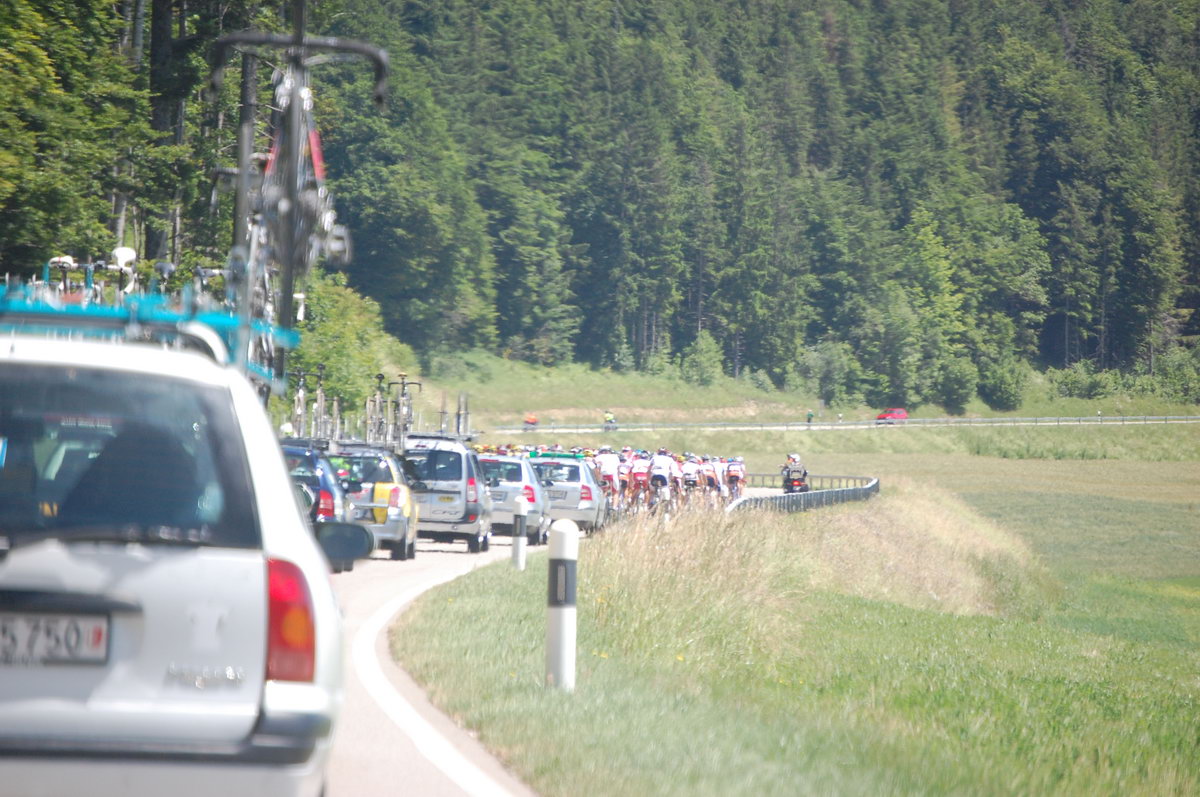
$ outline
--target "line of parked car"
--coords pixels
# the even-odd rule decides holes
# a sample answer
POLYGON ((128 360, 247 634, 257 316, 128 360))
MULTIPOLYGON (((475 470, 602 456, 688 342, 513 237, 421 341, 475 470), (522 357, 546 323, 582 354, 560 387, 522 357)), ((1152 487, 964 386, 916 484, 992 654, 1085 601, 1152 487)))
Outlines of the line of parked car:
MULTIPOLYGON (((471 553, 488 550, 493 532, 512 535, 519 496, 527 503, 526 532, 529 544, 546 544, 552 521, 568 517, 586 531, 601 527, 609 517, 608 499, 589 467, 573 454, 558 454, 534 458, 481 454, 457 436, 430 433, 412 433, 398 452, 352 440, 335 442, 286 438, 281 441, 286 464, 311 523, 354 522, 367 526, 376 540, 376 548, 390 551, 392 559, 403 560, 415 557, 418 537, 439 542, 464 542, 471 553)), ((352 562, 334 563, 335 570, 351 568, 352 562)))

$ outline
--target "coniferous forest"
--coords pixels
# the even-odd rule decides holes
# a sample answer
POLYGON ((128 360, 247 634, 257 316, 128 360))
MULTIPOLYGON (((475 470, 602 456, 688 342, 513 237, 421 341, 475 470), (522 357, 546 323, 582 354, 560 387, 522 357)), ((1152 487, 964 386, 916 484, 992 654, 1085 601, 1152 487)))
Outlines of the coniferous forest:
MULTIPOLYGON (((661 370, 696 357, 716 358, 727 373, 813 386, 824 400, 961 407, 977 393, 994 408, 1015 407, 1028 368, 1116 369, 1135 376, 1200 365, 1200 0, 309 0, 310 32, 368 40, 389 50, 393 70, 385 109, 372 106, 368 71, 334 63, 314 70, 318 119, 340 219, 352 230, 355 257, 345 269, 349 284, 379 303, 386 328, 425 356, 474 347, 544 364, 576 361, 622 369, 661 370)), ((232 199, 214 191, 213 168, 234 164, 239 81, 231 77, 216 100, 202 95, 213 40, 222 33, 249 28, 287 30, 285 3, 248 0, 0 0, 0 271, 30 274, 55 253, 99 259, 120 243, 188 269, 224 263, 232 231, 232 199)), ((269 62, 260 72, 260 149, 266 147, 271 95, 269 62)))

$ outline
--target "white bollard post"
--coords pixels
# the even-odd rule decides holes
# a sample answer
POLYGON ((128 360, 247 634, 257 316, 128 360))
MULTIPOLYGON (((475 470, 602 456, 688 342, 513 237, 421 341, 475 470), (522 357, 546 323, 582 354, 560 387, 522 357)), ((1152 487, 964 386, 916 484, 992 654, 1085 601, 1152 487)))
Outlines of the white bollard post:
POLYGON ((518 495, 515 500, 512 547, 512 566, 519 571, 524 571, 526 567, 527 517, 529 506, 523 495, 518 495))
POLYGON ((570 692, 575 688, 577 617, 576 598, 579 527, 570 519, 559 519, 550 528, 548 582, 548 613, 546 659, 546 685, 570 692))

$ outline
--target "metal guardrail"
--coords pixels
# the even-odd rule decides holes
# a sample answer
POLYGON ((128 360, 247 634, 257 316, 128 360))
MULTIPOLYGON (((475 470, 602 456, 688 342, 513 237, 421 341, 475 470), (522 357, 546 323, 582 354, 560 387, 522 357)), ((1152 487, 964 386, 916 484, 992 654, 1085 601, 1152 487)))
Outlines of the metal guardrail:
MULTIPOLYGON (((810 474, 807 479, 812 490, 822 490, 837 489, 862 486, 871 477, 828 475, 814 475, 810 474)), ((765 473, 746 473, 746 485, 752 487, 759 487, 782 488, 783 475, 779 472, 765 473)))
MULTIPOLYGON (((855 501, 864 501, 879 493, 879 479, 871 477, 822 476, 809 476, 809 482, 814 488, 808 492, 765 496, 749 496, 736 499, 725 508, 727 513, 742 509, 767 509, 786 512, 796 512, 855 501), (834 487, 826 485, 839 484, 846 486, 834 487)), ((756 477, 765 474, 751 474, 756 477)))
MULTIPOLYGON (((723 421, 682 423, 673 421, 633 423, 621 423, 616 432, 701 430, 728 431, 826 431, 842 429, 913 427, 930 428, 1010 426, 1060 426, 1200 423, 1200 415, 1180 416, 1102 416, 1055 417, 934 418, 926 419, 913 418, 896 421, 859 420, 855 421, 816 421, 809 423, 804 420, 739 422, 723 421)), ((601 436, 615 432, 605 432, 601 424, 539 424, 534 429, 526 429, 521 426, 498 426, 488 431, 495 434, 537 435, 548 434, 593 434, 601 436)))

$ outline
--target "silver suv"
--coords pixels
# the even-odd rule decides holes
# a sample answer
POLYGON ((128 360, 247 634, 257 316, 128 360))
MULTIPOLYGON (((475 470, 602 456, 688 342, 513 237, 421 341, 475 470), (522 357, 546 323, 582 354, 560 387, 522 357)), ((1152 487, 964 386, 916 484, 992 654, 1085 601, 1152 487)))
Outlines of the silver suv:
POLYGON ((471 553, 489 550, 490 543, 493 503, 476 453, 456 437, 432 434, 411 434, 406 437, 405 456, 409 477, 424 484, 425 489, 413 492, 418 510, 417 532, 419 537, 444 542, 463 540, 471 553))
POLYGON ((319 526, 320 544, 298 506, 276 439, 257 395, 245 377, 208 355, 162 345, 39 338, 9 328, 0 353, 0 782, 3 793, 51 795, 208 794, 318 794, 342 695, 342 634, 339 610, 329 581, 330 559, 344 562, 370 553, 370 534, 359 525, 332 523, 319 526))

